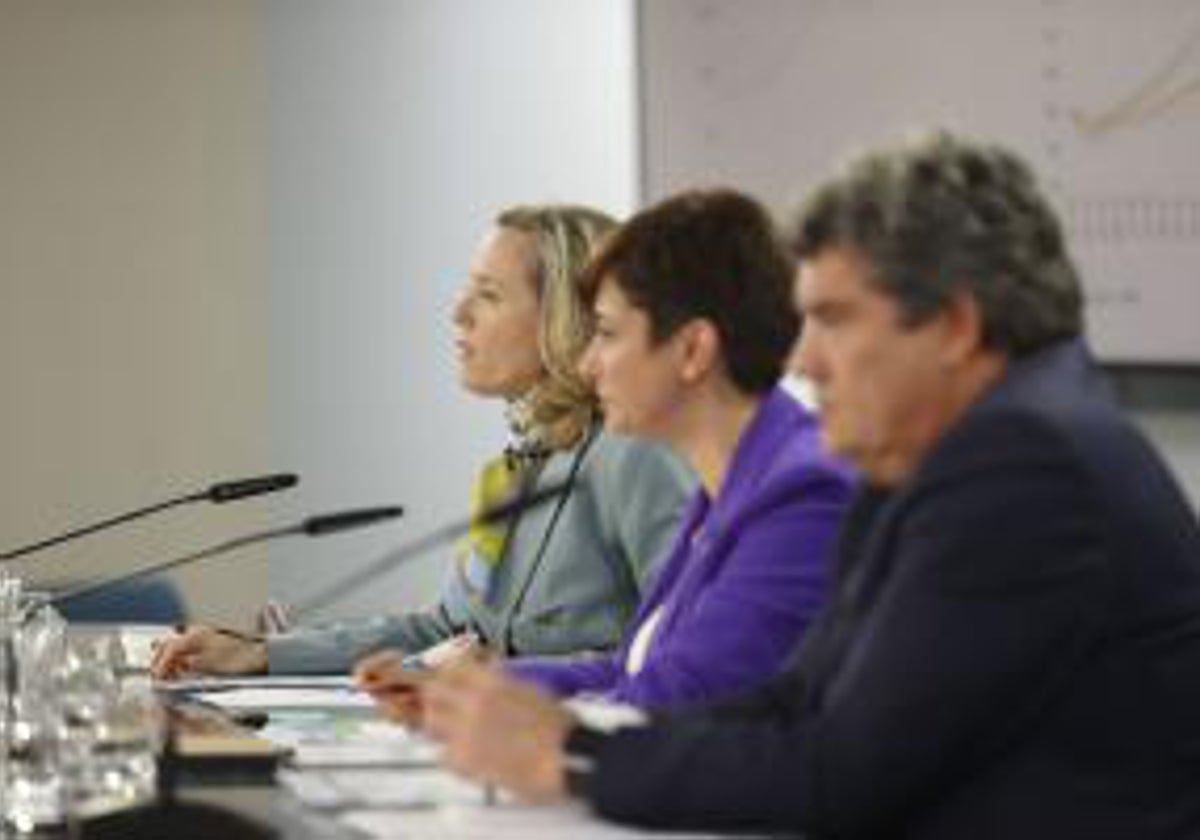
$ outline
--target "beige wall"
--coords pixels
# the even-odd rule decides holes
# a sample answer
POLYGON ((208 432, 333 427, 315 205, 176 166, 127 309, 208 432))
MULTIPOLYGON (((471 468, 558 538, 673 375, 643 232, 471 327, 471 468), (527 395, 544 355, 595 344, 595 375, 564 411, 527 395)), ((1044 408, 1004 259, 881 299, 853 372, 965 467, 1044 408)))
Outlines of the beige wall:
MULTIPOLYGON (((0 549, 223 478, 267 469, 267 334, 264 4, 247 0, 3 0, 0 4, 0 422, 0 549)), ((32 579, 97 575, 179 553, 266 524, 266 504, 252 501, 236 507, 183 510, 42 556, 21 567, 32 579)), ((208 615, 236 618, 265 596, 266 564, 252 554, 185 573, 193 608, 208 615)))

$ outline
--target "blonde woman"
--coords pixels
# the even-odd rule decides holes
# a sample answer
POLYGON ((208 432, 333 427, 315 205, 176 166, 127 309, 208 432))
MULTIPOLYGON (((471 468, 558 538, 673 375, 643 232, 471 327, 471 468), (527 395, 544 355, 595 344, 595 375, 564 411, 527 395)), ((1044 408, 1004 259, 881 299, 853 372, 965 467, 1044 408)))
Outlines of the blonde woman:
POLYGON ((453 313, 461 384, 473 394, 506 400, 511 439, 504 452, 483 467, 472 491, 473 508, 552 483, 567 481, 572 489, 556 501, 525 513, 514 524, 478 529, 459 545, 440 597, 426 610, 296 630, 262 639, 241 637, 210 627, 194 627, 161 643, 152 669, 159 678, 186 673, 345 672, 363 655, 385 647, 411 653, 470 634, 488 649, 504 655, 555 655, 612 649, 636 608, 652 562, 664 555, 694 479, 664 448, 608 435, 600 426, 595 396, 577 365, 591 338, 592 320, 579 290, 580 275, 597 242, 615 226, 606 215, 582 206, 517 206, 500 213, 474 254, 468 279, 453 313))
MULTIPOLYGON (((510 672, 558 697, 587 696, 655 710, 678 708, 732 696, 767 681, 780 669, 824 604, 831 547, 852 493, 853 477, 847 466, 820 450, 818 419, 777 385, 800 324, 790 302, 794 266, 776 235, 769 214, 752 198, 727 189, 686 192, 641 211, 606 241, 588 269, 584 287, 596 317, 596 333, 580 364, 602 401, 606 429, 669 444, 695 471, 701 483, 685 512, 668 559, 645 598, 619 649, 606 655, 567 659, 531 657, 506 664, 510 672)), ((359 663, 356 676, 392 719, 419 724, 427 675, 410 673, 385 653, 359 663)))

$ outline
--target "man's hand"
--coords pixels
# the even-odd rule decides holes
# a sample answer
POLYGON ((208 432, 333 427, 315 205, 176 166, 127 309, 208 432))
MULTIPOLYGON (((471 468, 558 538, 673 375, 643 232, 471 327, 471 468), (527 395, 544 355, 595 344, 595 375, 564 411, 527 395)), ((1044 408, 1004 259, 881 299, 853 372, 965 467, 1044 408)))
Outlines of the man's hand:
POLYGON ((562 746, 575 718, 560 704, 497 669, 472 664, 440 670, 423 686, 423 726, 427 733, 444 745, 443 759, 450 768, 466 776, 509 789, 524 799, 541 802, 563 800, 566 796, 562 746))
POLYGON ((229 674, 265 673, 268 666, 267 647, 263 640, 232 631, 208 626, 196 626, 182 629, 178 634, 156 642, 150 668, 151 675, 158 679, 172 679, 188 673, 229 674))

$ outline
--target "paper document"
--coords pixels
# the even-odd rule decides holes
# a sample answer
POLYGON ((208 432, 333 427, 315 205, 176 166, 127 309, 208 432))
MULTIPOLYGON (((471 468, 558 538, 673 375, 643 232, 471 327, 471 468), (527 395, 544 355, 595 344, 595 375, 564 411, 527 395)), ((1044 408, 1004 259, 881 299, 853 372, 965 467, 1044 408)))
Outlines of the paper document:
POLYGON ((289 709, 327 709, 347 711, 374 711, 375 706, 369 694, 356 690, 337 688, 297 688, 293 687, 273 688, 255 687, 251 688, 235 688, 204 692, 202 696, 204 701, 226 710, 235 712, 284 710, 289 709))
POLYGON ((576 840, 672 840, 712 838, 717 835, 684 834, 644 831, 601 821, 577 804, 543 807, 508 804, 493 806, 477 803, 452 805, 412 812, 400 812, 377 809, 349 810, 340 815, 339 821, 377 840, 397 840, 426 837, 442 840, 576 840))
POLYGON ((349 675, 321 676, 258 675, 254 676, 208 676, 157 682, 155 687, 162 691, 193 696, 208 703, 230 711, 267 711, 291 709, 371 710, 375 707, 370 696, 356 688, 352 679, 349 675))
POLYGON ((259 736, 292 749, 291 765, 297 768, 360 768, 364 767, 397 768, 433 767, 439 763, 440 747, 428 738, 386 721, 359 715, 349 716, 326 712, 296 711, 275 712, 267 725, 259 732, 259 736))
POLYGON ((410 811, 456 804, 481 803, 484 795, 480 787, 462 780, 443 770, 401 770, 385 772, 363 769, 327 771, 289 771, 278 774, 279 781, 307 806, 325 810, 341 810, 360 808, 410 811))
POLYGON ((323 676, 319 675, 251 675, 249 676, 205 676, 159 681, 156 685, 157 689, 171 692, 194 693, 219 692, 240 689, 254 689, 277 690, 291 689, 340 690, 355 690, 353 678, 348 675, 323 676))

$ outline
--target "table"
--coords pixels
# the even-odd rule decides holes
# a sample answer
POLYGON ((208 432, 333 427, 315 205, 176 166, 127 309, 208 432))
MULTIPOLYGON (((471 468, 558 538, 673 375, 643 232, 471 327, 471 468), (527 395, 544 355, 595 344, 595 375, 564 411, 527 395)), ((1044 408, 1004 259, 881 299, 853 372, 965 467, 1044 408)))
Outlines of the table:
MULTIPOLYGON (((277 710, 262 734, 295 745, 294 764, 282 767, 277 783, 212 777, 184 782, 179 793, 183 801, 215 804, 274 827, 286 840, 310 840, 317 838, 420 840, 426 837, 441 840, 557 840, 567 836, 581 840, 630 840, 652 837, 658 840, 671 835, 642 832, 599 821, 578 804, 549 807, 527 806, 464 781, 440 768, 428 746, 377 716, 373 709, 356 708, 354 703, 331 703, 330 722, 321 720, 315 709, 277 710), (322 801, 320 787, 332 783, 335 789, 322 801), (360 762, 338 760, 339 749, 343 758, 371 758, 360 762), (306 741, 306 725, 319 735, 306 741), (394 754, 388 755, 388 741, 395 742, 394 754), (353 795, 337 797, 349 790, 353 795)), ((135 667, 148 662, 149 640, 167 628, 126 627, 119 630, 129 664, 135 667)))

